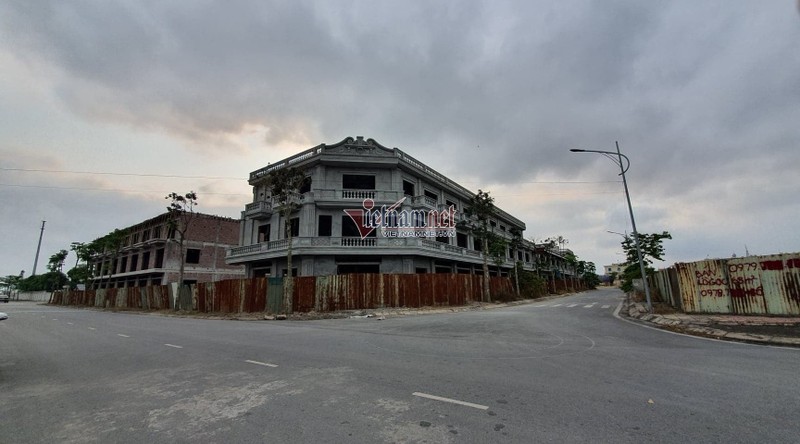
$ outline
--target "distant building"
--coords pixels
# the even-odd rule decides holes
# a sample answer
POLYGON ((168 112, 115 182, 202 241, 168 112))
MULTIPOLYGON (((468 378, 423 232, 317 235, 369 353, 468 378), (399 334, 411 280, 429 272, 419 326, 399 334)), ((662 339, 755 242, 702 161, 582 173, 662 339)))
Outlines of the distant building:
POLYGON ((627 264, 623 263, 615 263, 613 264, 604 266, 605 271, 605 275, 612 275, 610 274, 615 273, 618 275, 622 274, 626 268, 627 264))
MULTIPOLYGON (((95 277, 91 284, 92 288, 114 288, 159 285, 177 282, 179 278, 180 254, 175 232, 170 232, 168 225, 168 212, 160 215, 124 229, 125 237, 119 252, 107 250, 91 259, 89 263, 90 269, 95 277)), ((244 277, 244 267, 237 265, 229 265, 225 263, 225 253, 227 249, 237 245, 240 231, 240 221, 217 216, 195 213, 186 235, 185 250, 184 283, 205 282, 244 277)))
MULTIPOLYGON (((479 239, 458 224, 463 218, 463 212, 474 193, 397 148, 388 148, 371 139, 349 137, 335 144, 322 144, 252 172, 248 183, 253 187, 253 200, 244 207, 239 245, 227 251, 228 264, 244 264, 248 277, 279 276, 288 274, 286 260, 288 241, 282 228, 285 222, 265 182, 270 172, 291 166, 302 170, 309 178, 300 193, 297 210, 290 217, 293 257, 292 274, 301 276, 355 273, 453 273, 478 274, 482 272, 483 255, 479 239), (361 211, 374 204, 375 209, 394 206, 409 221, 422 212, 455 210, 455 235, 418 237, 388 236, 378 228, 364 236, 346 211, 361 211)), ((562 255, 525 240, 515 256, 509 248, 499 264, 490 260, 491 275, 507 275, 516 260, 526 269, 554 278, 574 277, 574 272, 562 255)), ((489 222, 495 234, 510 241, 512 228, 525 230, 523 221, 496 207, 496 217, 489 222)))

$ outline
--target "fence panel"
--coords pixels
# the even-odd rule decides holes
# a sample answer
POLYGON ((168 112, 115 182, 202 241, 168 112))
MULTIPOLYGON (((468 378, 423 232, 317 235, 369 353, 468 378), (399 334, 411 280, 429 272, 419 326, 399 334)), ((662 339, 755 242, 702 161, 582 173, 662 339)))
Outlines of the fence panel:
POLYGON ((274 314, 283 313, 283 278, 279 277, 269 277, 267 280, 266 312, 274 314))
POLYGON ((681 291, 682 304, 688 312, 722 313, 730 313, 732 309, 731 304, 725 263, 721 260, 715 259, 689 263, 676 264, 681 291))

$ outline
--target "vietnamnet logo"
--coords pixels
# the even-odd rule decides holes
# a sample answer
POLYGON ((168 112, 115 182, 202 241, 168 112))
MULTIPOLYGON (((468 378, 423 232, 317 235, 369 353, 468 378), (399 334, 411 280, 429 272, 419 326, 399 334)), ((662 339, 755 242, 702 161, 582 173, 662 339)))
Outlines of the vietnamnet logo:
POLYGON ((398 210, 407 197, 405 197, 389 206, 383 205, 377 209, 372 199, 364 199, 361 209, 347 209, 343 210, 353 221, 358 229, 361 239, 367 238, 374 230, 379 229, 383 236, 395 238, 402 237, 456 237, 456 209, 452 205, 442 210, 398 210))

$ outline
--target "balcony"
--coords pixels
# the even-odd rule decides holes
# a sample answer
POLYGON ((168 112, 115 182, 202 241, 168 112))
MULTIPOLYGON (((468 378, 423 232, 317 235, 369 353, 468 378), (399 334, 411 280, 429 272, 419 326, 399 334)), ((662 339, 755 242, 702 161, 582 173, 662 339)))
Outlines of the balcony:
MULTIPOLYGON (((359 237, 294 237, 292 241, 293 254, 302 255, 341 254, 409 254, 430 255, 434 257, 462 260, 477 263, 483 259, 481 252, 425 238, 381 237, 369 237, 363 239, 359 237)), ((288 248, 288 238, 274 241, 232 248, 227 251, 227 260, 231 263, 245 263, 249 261, 267 259, 285 256, 288 248)))
POLYGON ((245 212, 244 216, 247 218, 258 219, 265 219, 271 217, 272 211, 272 201, 258 201, 256 202, 250 203, 245 206, 245 212))
POLYGON ((329 202, 356 202, 361 203, 366 199, 370 199, 374 201, 388 204, 396 202, 402 198, 402 193, 398 191, 388 190, 374 190, 352 189, 317 189, 312 192, 313 198, 316 203, 329 202))
POLYGON ((438 209, 439 205, 437 199, 429 196, 423 195, 413 196, 411 202, 414 208, 426 207, 432 209, 438 209))

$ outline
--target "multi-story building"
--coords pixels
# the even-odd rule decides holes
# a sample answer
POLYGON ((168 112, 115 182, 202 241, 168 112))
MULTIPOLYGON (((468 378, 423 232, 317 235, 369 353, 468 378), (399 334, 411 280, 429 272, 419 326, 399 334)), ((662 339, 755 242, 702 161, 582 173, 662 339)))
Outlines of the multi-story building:
POLYGON ((628 264, 622 263, 612 263, 614 264, 604 266, 606 276, 610 276, 612 273, 616 273, 617 275, 621 275, 624 271, 627 265, 628 264))
MULTIPOLYGON (((228 250, 227 263, 245 265, 247 277, 286 275, 288 239, 283 230, 284 220, 266 182, 269 174, 278 169, 292 167, 302 170, 308 178, 297 199, 297 207, 289 221, 292 233, 293 275, 323 275, 353 273, 481 273, 483 260, 480 240, 458 224, 471 197, 475 194, 397 148, 388 148, 371 139, 356 137, 330 145, 322 144, 251 173, 249 183, 253 188, 253 200, 243 209, 239 246, 228 250), (351 215, 371 209, 377 210, 384 206, 393 209, 409 219, 436 211, 443 214, 455 209, 452 219, 456 223, 448 235, 414 237, 388 236, 388 231, 375 229, 365 235, 351 215)), ((510 241, 512 229, 524 231, 525 223, 498 207, 490 224, 495 233, 510 241)), ((526 241, 516 255, 528 270, 536 269, 539 256, 534 245, 526 241)), ((505 274, 513 265, 513 252, 509 249, 499 265, 491 260, 492 275, 505 274)), ((541 253, 549 260, 558 255, 541 253)), ((415 226, 425 225, 417 219, 415 226)))
MULTIPOLYGON (((168 284, 179 281, 180 262, 181 254, 174 230, 170 230, 168 223, 169 214, 165 213, 123 229, 124 237, 118 249, 108 248, 102 253, 96 255, 90 260, 89 265, 94 277, 91 286, 95 288, 113 288, 168 284)), ((186 234, 185 245, 184 282, 189 284, 244 277, 244 268, 239 265, 230 265, 225 263, 225 254, 227 249, 237 245, 240 231, 240 221, 217 216, 195 213, 192 217, 186 234)))

